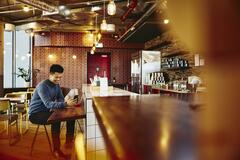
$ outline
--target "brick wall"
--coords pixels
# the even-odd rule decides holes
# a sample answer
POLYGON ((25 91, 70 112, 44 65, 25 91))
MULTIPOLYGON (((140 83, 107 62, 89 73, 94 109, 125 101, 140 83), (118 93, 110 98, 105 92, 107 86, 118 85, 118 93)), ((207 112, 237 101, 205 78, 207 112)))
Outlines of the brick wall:
MULTIPOLYGON (((61 64, 65 69, 61 84, 62 87, 77 88, 81 89, 81 84, 86 83, 87 81, 87 54, 91 48, 85 46, 80 42, 79 38, 82 34, 64 33, 55 33, 50 35, 45 36, 41 36, 35 37, 35 44, 33 48, 33 69, 39 69, 40 71, 36 76, 35 74, 33 81, 33 85, 35 86, 42 80, 48 78, 49 68, 51 64, 56 63, 61 64), (71 57, 76 54, 77 58, 75 60, 71 57), (50 60, 49 54, 54 55, 50 60), (79 42, 79 46, 77 46, 77 42, 79 42), (51 43, 54 41, 56 43, 51 43)), ((107 53, 111 53, 111 77, 116 77, 116 83, 125 83, 130 81, 131 63, 131 54, 141 49, 143 45, 135 44, 135 48, 128 44, 122 44, 114 39, 106 38, 105 40, 104 37, 102 41, 105 48, 98 48, 97 52, 107 53), (119 47, 114 45, 119 44, 119 47)))

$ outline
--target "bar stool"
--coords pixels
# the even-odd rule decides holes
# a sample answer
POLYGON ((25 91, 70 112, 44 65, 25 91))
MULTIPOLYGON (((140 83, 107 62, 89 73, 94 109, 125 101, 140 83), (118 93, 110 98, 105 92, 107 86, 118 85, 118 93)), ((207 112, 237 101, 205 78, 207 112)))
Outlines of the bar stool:
POLYGON ((34 123, 32 123, 37 125, 37 126, 34 136, 31 146, 30 154, 31 156, 34 148, 34 145, 37 137, 37 135, 39 131, 39 127, 42 125, 44 126, 44 128, 47 138, 51 153, 52 153, 52 147, 48 132, 47 131, 46 125, 51 125, 47 123, 43 124, 38 124, 34 123))

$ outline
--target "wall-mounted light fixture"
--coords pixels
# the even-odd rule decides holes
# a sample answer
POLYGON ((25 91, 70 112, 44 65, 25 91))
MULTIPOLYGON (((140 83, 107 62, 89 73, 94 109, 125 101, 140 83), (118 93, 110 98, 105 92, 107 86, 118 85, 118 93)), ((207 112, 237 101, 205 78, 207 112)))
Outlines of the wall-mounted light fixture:
POLYGON ((73 55, 72 58, 75 59, 78 57, 75 55, 73 55))
POLYGON ((54 58, 55 57, 51 54, 49 54, 48 57, 50 59, 54 58))

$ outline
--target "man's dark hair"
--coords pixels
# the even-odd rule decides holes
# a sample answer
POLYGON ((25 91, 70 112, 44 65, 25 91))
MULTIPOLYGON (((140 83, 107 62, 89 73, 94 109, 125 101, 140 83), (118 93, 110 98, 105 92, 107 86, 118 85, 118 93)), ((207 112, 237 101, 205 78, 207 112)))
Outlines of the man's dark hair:
POLYGON ((55 72, 59 73, 63 73, 64 69, 61 65, 57 64, 52 64, 54 65, 51 65, 50 69, 50 73, 55 73, 55 72))

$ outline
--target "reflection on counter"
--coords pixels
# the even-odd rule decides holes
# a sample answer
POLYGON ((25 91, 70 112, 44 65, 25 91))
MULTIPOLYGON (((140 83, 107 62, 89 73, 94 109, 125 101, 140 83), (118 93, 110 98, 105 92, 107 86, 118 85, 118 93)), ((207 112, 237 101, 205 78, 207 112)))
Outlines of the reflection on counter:
POLYGON ((161 85, 151 85, 145 84, 143 85, 144 93, 145 94, 158 94, 165 95, 169 96, 174 97, 181 100, 187 101, 191 100, 192 95, 196 94, 205 93, 207 89, 205 88, 207 87, 199 86, 193 89, 191 89, 192 85, 190 85, 185 82, 180 82, 180 84, 178 83, 174 85, 170 85, 170 87, 168 84, 160 86, 161 85), (176 87, 173 87, 174 86, 176 87), (193 91, 195 92, 192 92, 193 91))

